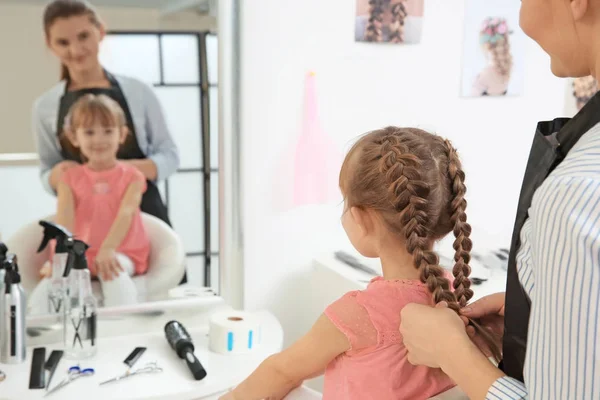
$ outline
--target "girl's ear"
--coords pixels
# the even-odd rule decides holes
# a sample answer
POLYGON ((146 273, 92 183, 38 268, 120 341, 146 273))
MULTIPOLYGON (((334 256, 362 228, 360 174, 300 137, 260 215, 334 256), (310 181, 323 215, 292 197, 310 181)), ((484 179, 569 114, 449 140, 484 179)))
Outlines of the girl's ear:
POLYGON ((350 212, 362 235, 365 236, 373 232, 374 228, 374 224, 373 217, 369 211, 362 209, 358 207, 351 207, 350 212))
POLYGON ((129 130, 127 126, 124 126, 120 128, 120 134, 119 143, 122 144, 124 143, 126 139, 128 134, 129 134, 129 130))

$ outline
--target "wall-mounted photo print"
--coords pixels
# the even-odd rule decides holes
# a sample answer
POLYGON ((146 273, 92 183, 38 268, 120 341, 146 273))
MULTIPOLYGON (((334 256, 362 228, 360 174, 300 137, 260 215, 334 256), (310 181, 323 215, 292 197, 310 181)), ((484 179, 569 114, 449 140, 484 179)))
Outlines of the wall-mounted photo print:
POLYGON ((524 79, 524 35, 518 25, 520 3, 503 0, 467 0, 465 18, 465 31, 463 47, 463 66, 461 94, 465 97, 472 97, 521 95, 524 79))
POLYGON ((392 43, 401 44, 414 44, 420 42, 423 22, 424 0, 357 0, 357 4, 355 26, 355 41, 360 42, 392 43))

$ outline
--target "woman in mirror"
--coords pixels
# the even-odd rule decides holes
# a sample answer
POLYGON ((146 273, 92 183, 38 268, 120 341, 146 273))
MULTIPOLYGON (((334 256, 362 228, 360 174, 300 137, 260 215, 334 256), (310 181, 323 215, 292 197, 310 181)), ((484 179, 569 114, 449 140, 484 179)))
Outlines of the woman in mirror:
POLYGON ((137 168, 147 180, 147 189, 142 198, 141 210, 170 224, 166 207, 163 203, 156 182, 164 179, 176 171, 179 165, 178 150, 169 132, 159 100, 149 86, 133 78, 112 74, 104 69, 99 60, 99 47, 105 35, 105 27, 95 9, 84 0, 53 0, 45 9, 43 21, 47 46, 62 64, 61 81, 37 99, 33 108, 33 124, 41 166, 41 179, 44 187, 54 195, 62 173, 67 169, 82 162, 80 153, 62 135, 65 117, 73 103, 86 94, 105 94, 117 102, 124 111, 129 132, 128 139, 120 148, 118 158, 137 168))

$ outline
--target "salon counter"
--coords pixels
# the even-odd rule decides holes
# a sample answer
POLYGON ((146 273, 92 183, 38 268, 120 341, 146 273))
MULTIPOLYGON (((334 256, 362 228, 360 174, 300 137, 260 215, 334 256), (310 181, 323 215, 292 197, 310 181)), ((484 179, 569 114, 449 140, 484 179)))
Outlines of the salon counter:
MULTIPOLYGON (((28 390, 32 348, 28 348, 27 361, 19 365, 0 365, 7 377, 5 381, 0 383, 0 399, 20 400, 31 399, 91 400, 118 399, 155 400, 216 399, 222 393, 241 382, 268 356, 281 350, 283 343, 283 333, 281 325, 273 315, 267 312, 257 313, 262 322, 262 343, 254 353, 243 355, 221 355, 208 350, 208 316, 217 311, 232 309, 220 302, 199 313, 191 314, 168 312, 161 316, 147 317, 131 317, 119 320, 99 321, 99 329, 104 331, 99 336, 98 352, 95 357, 79 362, 80 368, 95 368, 95 376, 79 378, 63 389, 47 397, 44 390, 28 390), (166 340, 163 329, 165 323, 176 318, 186 327, 194 341, 196 354, 208 373, 207 377, 201 381, 195 381, 183 360, 179 359, 166 340), (120 382, 99 386, 100 382, 124 373, 126 368, 122 361, 137 346, 147 347, 146 351, 133 368, 139 368, 150 362, 155 362, 162 368, 163 372, 134 376, 120 382)), ((63 357, 56 371, 51 386, 58 384, 66 375, 68 367, 78 364, 63 357)), ((56 342, 55 345, 46 345, 46 355, 59 346, 56 342)))

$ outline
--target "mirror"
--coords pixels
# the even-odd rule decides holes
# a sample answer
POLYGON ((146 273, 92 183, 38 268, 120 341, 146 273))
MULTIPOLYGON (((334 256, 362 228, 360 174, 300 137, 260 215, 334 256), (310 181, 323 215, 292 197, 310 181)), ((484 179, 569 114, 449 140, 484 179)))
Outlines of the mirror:
MULTIPOLYGON (((146 269, 141 272, 137 258, 128 256, 133 265, 129 285, 133 282, 136 292, 135 300, 122 300, 124 296, 105 296, 103 283, 94 276, 92 286, 100 306, 130 307, 131 303, 162 302, 172 299, 211 296, 218 292, 220 251, 219 226, 219 97, 217 2, 212 0, 185 1, 163 0, 91 0, 92 5, 106 27, 106 35, 100 43, 97 56, 93 51, 85 56, 97 60, 117 83, 128 107, 124 114, 130 114, 130 136, 135 137, 143 158, 151 159, 156 173, 160 175, 169 155, 162 154, 164 141, 172 141, 178 153, 178 165, 166 174, 148 182, 145 197, 154 183, 164 206, 171 226, 148 213, 141 213, 140 220, 150 249, 147 253, 146 269)), ((0 113, 5 129, 0 131, 0 179, 3 183, 0 205, 0 237, 18 257, 23 286, 29 298, 29 316, 51 313, 53 307, 44 294, 33 306, 31 300, 39 296, 40 271, 50 256, 49 247, 41 253, 35 253, 43 237, 39 220, 52 220, 57 212, 57 198, 44 184, 40 172, 48 162, 47 147, 57 146, 63 158, 65 153, 58 140, 60 99, 65 92, 65 85, 59 83, 60 63, 54 52, 46 45, 42 17, 48 0, 8 0, 0 3, 0 27, 11 34, 0 35, 0 49, 12 56, 5 59, 0 80, 3 95, 0 99, 0 113), (39 129, 46 129, 45 139, 39 140, 39 129), (46 99, 35 108, 34 103, 41 97, 46 99)), ((87 225, 76 222, 72 229, 77 236, 93 237, 76 227, 87 225)), ((121 245, 128 239, 128 229, 114 251, 126 250, 121 245)), ((72 195, 78 199, 90 198, 74 191, 71 186, 72 195)), ((141 166, 132 164, 142 175, 147 173, 141 166)), ((75 212, 76 218, 83 218, 84 213, 75 212)), ((139 159, 139 154, 132 154, 130 158, 139 159)), ((93 190, 98 189, 98 182, 94 181, 93 190)), ((107 190, 94 192, 101 196, 107 190)), ((116 86, 107 78, 112 89, 116 86)))

